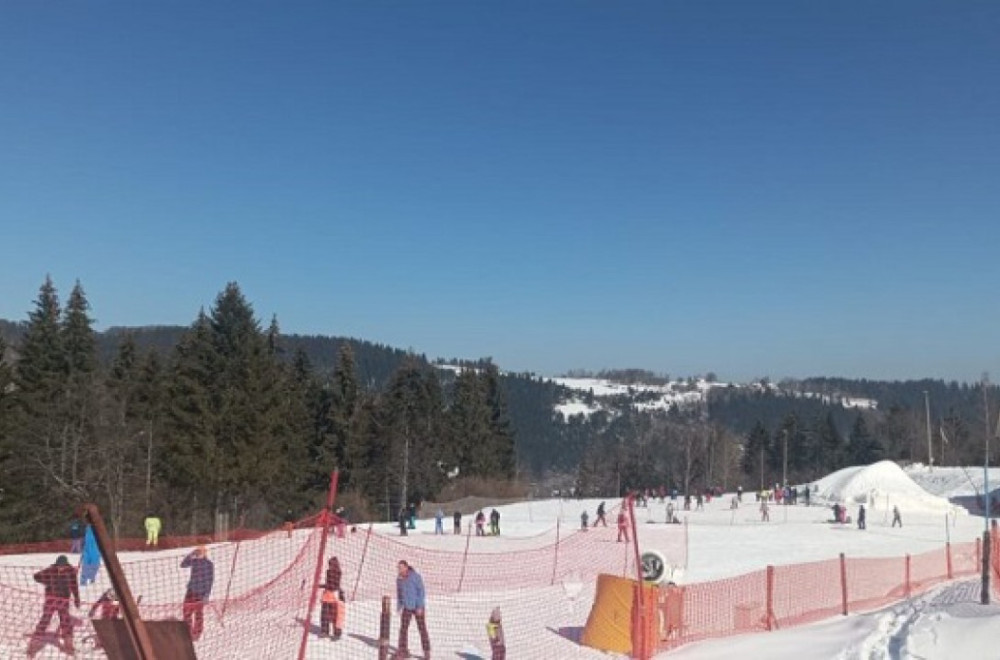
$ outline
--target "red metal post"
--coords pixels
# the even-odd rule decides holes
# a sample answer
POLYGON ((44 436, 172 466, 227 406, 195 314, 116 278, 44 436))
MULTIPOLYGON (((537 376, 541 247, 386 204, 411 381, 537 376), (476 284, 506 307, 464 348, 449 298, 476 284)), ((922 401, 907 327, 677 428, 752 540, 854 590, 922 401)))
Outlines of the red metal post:
POLYGON ((946 545, 946 557, 947 577, 950 581, 954 577, 953 572, 953 568, 951 548, 950 541, 946 545))
POLYGON ((976 565, 977 567, 981 566, 981 540, 978 536, 975 541, 975 545, 976 549, 975 551, 976 561, 976 565))
POLYGON ((322 533, 320 541, 313 581, 310 592, 308 608, 303 627, 303 633, 299 651, 298 660, 304 660, 312 621, 313 614, 317 599, 317 590, 320 583, 327 541, 329 535, 332 509, 334 504, 339 476, 339 470, 334 470, 331 474, 330 487, 325 508, 321 514, 322 533))
POLYGON ((848 589, 847 584, 846 561, 844 553, 840 553, 840 569, 842 593, 842 614, 846 616, 848 613, 848 589))

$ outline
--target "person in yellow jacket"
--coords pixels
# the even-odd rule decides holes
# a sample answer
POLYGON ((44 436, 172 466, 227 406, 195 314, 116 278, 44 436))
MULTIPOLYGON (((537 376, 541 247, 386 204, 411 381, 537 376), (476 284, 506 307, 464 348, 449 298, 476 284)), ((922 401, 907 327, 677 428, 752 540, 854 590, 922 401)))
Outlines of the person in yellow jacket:
POLYGON ((147 546, 158 547, 158 538, 162 524, 160 518, 151 513, 146 516, 144 520, 144 524, 147 536, 146 541, 147 546))

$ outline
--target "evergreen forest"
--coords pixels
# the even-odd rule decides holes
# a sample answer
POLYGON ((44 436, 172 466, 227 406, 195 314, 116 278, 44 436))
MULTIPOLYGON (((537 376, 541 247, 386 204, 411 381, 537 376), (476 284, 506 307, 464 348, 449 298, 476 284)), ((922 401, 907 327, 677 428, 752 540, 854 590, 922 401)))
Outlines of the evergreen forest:
MULTIPOLYGON (((228 283, 208 310, 197 311, 190 325, 116 328, 97 333, 83 286, 77 281, 63 304, 54 282, 46 277, 25 321, 0 321, 0 544, 62 537, 77 504, 96 501, 115 535, 138 536, 143 516, 156 512, 172 535, 210 531, 217 513, 225 512, 241 526, 266 528, 288 515, 304 516, 322 507, 332 469, 340 470, 339 500, 355 518, 392 519, 406 503, 476 494, 549 496, 555 491, 611 497, 628 489, 665 486, 685 493, 712 486, 753 489, 784 480, 800 484, 842 467, 880 460, 927 461, 929 443, 937 464, 981 464, 985 438, 995 435, 997 391, 985 381, 971 385, 935 380, 896 382, 819 378, 752 387, 730 385, 713 388, 701 405, 641 412, 634 398, 606 401, 596 413, 563 418, 554 407, 573 396, 566 388, 530 373, 504 373, 488 358, 443 361, 358 339, 282 334, 276 317, 263 324, 237 283, 228 283), (847 396, 877 399, 877 409, 859 409, 843 405, 847 396)), ((637 368, 600 374, 624 382, 663 382, 667 379, 637 368)))

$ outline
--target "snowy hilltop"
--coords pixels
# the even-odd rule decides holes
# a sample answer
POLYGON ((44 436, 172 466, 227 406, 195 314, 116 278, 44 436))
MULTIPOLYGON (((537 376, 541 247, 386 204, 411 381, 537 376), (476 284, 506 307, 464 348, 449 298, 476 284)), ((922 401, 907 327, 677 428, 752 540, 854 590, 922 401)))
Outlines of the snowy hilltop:
POLYGON ((847 504, 865 504, 874 509, 888 509, 894 506, 911 513, 955 513, 962 508, 955 506, 945 498, 929 493, 919 485, 896 463, 887 460, 868 465, 843 468, 815 482, 814 500, 821 502, 847 504))
POLYGON ((670 410, 673 406, 682 409, 702 405, 706 400, 711 390, 718 388, 731 388, 752 391, 769 391, 779 395, 800 398, 817 399, 826 404, 837 404, 846 408, 867 409, 877 409, 877 402, 872 399, 843 395, 832 395, 788 389, 765 380, 742 384, 721 382, 711 378, 691 378, 652 383, 636 382, 619 382, 608 378, 592 377, 560 377, 547 379, 569 390, 573 393, 555 409, 566 419, 577 414, 587 416, 601 410, 608 410, 611 402, 627 401, 634 409, 641 411, 670 410))

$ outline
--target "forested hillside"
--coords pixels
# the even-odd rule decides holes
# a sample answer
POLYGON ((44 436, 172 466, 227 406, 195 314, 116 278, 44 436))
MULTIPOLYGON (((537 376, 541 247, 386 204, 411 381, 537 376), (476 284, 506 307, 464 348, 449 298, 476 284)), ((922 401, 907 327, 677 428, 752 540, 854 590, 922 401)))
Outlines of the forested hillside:
POLYGON ((630 488, 664 487, 693 491, 711 486, 758 488, 784 480, 800 484, 847 465, 887 459, 955 464, 980 464, 988 418, 991 440, 996 430, 997 388, 930 380, 895 382, 825 378, 711 387, 698 402, 641 411, 636 406, 652 397, 633 384, 665 384, 669 379, 640 369, 608 370, 597 375, 629 384, 628 393, 602 399, 600 407, 564 419, 555 408, 573 398, 594 403, 594 391, 580 393, 531 374, 504 373, 489 359, 439 361, 358 339, 281 334, 277 318, 264 327, 236 283, 227 284, 209 311, 196 314, 188 327, 115 328, 95 333, 83 287, 78 283, 62 306, 55 285, 47 278, 26 321, 0 321, 0 542, 60 535, 74 505, 87 499, 99 502, 117 533, 135 533, 146 511, 157 510, 174 532, 205 530, 216 512, 226 512, 249 525, 272 525, 289 511, 300 514, 320 506, 331 468, 341 469, 341 499, 359 514, 391 519, 402 505, 469 488, 501 489, 507 480, 534 485, 537 494, 554 487, 610 496, 630 488))

